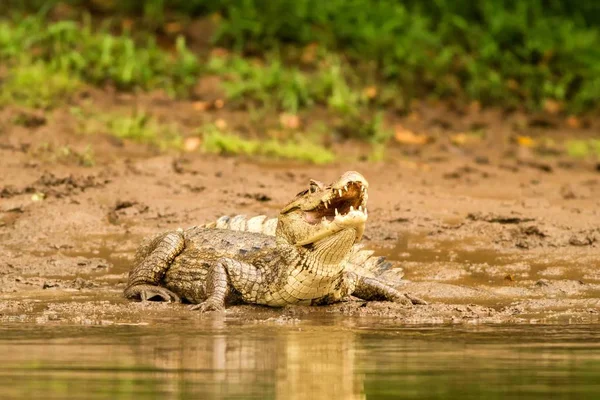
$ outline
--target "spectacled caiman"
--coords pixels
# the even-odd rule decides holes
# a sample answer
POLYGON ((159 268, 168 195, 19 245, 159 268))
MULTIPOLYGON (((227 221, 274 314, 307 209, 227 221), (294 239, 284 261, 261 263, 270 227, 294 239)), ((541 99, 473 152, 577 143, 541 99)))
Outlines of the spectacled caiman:
POLYGON ((209 224, 165 232, 145 240, 138 249, 124 294, 127 298, 145 301, 153 298, 168 301, 185 301, 193 304, 190 308, 202 311, 223 310, 226 304, 247 303, 278 307, 290 304, 321 305, 340 301, 351 296, 366 300, 384 300, 407 304, 426 304, 425 302, 393 287, 399 281, 393 279, 395 267, 383 257, 378 257, 358 244, 362 237, 367 217, 368 182, 361 174, 351 170, 329 185, 311 179, 307 189, 301 192, 281 210, 277 218, 267 219, 264 215, 248 219, 243 216, 223 217, 209 224))

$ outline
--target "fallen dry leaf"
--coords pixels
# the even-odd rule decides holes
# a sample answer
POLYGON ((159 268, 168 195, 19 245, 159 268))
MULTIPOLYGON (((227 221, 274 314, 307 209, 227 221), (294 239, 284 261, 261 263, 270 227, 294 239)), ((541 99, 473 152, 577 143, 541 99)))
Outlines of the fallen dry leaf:
POLYGON ((194 109, 194 110, 203 112, 208 110, 210 108, 210 104, 208 102, 202 101, 195 101, 192 105, 194 109))
POLYGON ((285 132, 281 130, 275 129, 270 129, 266 131, 266 133, 267 137, 273 139, 279 140, 283 140, 287 138, 289 133, 290 132, 285 132))
POLYGON ((535 146, 535 140, 528 136, 517 136, 517 138, 516 139, 519 146, 524 147, 530 148, 535 146))
POLYGON ((115 0, 91 0, 91 2, 94 6, 95 7, 105 12, 109 11, 114 10, 115 6, 115 0))
POLYGON ((378 88, 375 86, 369 86, 365 88, 364 87, 363 93, 367 98, 372 100, 373 99, 377 96, 378 92, 378 88))
POLYGON ((421 118, 420 114, 418 112, 414 111, 408 115, 408 119, 411 121, 419 121, 421 118))
POLYGON ((519 89, 519 84, 516 80, 512 79, 508 79, 506 82, 508 88, 514 91, 518 89, 519 89))
POLYGON ((481 110, 481 103, 478 101, 473 101, 469 104, 469 108, 470 112, 475 113, 479 113, 481 110))
POLYGON ((458 145, 463 145, 481 141, 481 137, 476 135, 462 132, 451 136, 450 139, 453 144, 458 145))
POLYGON ((214 124, 220 130, 224 130, 226 129, 228 125, 226 121, 222 119, 217 119, 214 124))
POLYGON ((544 102, 543 106, 545 111, 553 115, 558 113, 562 110, 563 106, 562 106, 561 102, 558 101, 553 99, 545 99, 544 102))
POLYGON ((210 55, 213 57, 220 57, 224 58, 229 56, 230 52, 227 49, 218 47, 211 50, 210 55))
POLYGON ((283 128, 292 129, 298 129, 300 126, 300 120, 298 116, 293 114, 286 113, 282 113, 279 117, 279 121, 281 125, 283 128))
POLYGON ((131 30, 134 24, 134 22, 132 19, 126 18, 121 21, 121 26, 123 30, 131 30))
POLYGON ((176 34, 181 32, 182 30, 182 25, 178 22, 170 22, 164 25, 164 31, 168 34, 176 34))
POLYGON ((199 137, 189 137, 185 139, 183 147, 185 152, 193 152, 197 150, 200 147, 201 141, 199 137))
POLYGON ((575 116, 569 116, 566 121, 567 125, 572 128, 574 129, 578 129, 581 128, 582 125, 580 119, 575 116))
POLYGON ((423 145, 429 142, 430 138, 426 135, 422 134, 417 134, 405 128, 400 125, 395 125, 395 132, 394 136, 396 141, 403 144, 419 145, 423 145))
POLYGON ((316 43, 311 43, 304 47, 301 57, 301 61, 306 64, 311 64, 315 62, 317 57, 318 44, 316 43))
POLYGON ((36 192, 31 196, 31 200, 35 202, 41 201, 45 199, 45 194, 41 192, 36 192))
POLYGON ((214 101, 214 106, 216 109, 220 109, 223 108, 224 104, 225 104, 224 100, 220 99, 218 99, 214 101))

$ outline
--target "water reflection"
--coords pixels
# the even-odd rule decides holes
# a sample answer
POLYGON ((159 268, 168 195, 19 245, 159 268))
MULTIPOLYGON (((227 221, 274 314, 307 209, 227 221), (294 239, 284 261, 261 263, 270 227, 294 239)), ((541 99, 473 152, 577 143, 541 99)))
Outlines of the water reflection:
POLYGON ((163 326, 77 327, 31 327, 16 325, 0 328, 0 385, 3 389, 3 398, 15 399, 36 398, 144 399, 149 398, 185 399, 320 399, 447 398, 470 398, 516 396, 521 398, 552 397, 572 398, 593 397, 600 394, 600 336, 594 327, 542 327, 406 328, 389 325, 374 328, 369 321, 361 320, 354 324, 302 323, 282 326, 275 324, 242 324, 217 318, 183 322, 163 326))
POLYGON ((356 332, 334 330, 323 332, 315 327, 301 328, 272 326, 268 327, 231 327, 227 329, 222 320, 212 320, 212 328, 220 333, 193 335, 176 335, 164 337, 143 336, 133 348, 136 365, 151 365, 159 370, 153 376, 154 380, 167 382, 170 398, 176 398, 193 393, 202 394, 202 398, 258 398, 309 399, 318 394, 321 398, 364 399, 362 380, 354 371, 356 346, 355 341, 356 332), (177 379, 172 379, 172 371, 177 371, 177 379))

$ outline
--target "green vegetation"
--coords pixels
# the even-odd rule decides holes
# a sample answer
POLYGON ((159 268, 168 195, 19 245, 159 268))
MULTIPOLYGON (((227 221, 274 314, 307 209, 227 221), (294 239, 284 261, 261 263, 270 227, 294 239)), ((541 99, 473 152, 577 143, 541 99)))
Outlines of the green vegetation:
POLYGON ((0 93, 0 105, 7 104, 18 104, 34 108, 48 108, 58 105, 69 98, 80 85, 79 80, 70 76, 62 71, 54 71, 48 67, 48 65, 41 62, 34 63, 24 63, 15 68, 11 69, 2 86, 2 90, 0 93))
POLYGON ((301 109, 317 104, 324 105, 332 111, 341 115, 352 116, 358 116, 361 106, 367 105, 367 98, 361 93, 358 79, 350 76, 349 70, 344 71, 339 57, 330 55, 320 60, 319 68, 312 71, 302 71, 297 67, 287 67, 283 65, 280 57, 270 56, 265 63, 259 59, 251 59, 243 58, 237 55, 212 56, 207 63, 207 71, 220 76, 224 77, 223 87, 228 99, 235 102, 248 101, 254 101, 259 106, 278 109, 294 113, 301 109))
MULTIPOLYGON (((142 1, 76 0, 9 0, 0 14, 0 106, 15 104, 44 109, 79 102, 74 94, 87 85, 110 86, 120 91, 164 90, 170 96, 204 101, 201 77, 216 76, 218 85, 212 95, 222 90, 224 97, 216 108, 226 107, 226 112, 244 110, 252 126, 249 131, 265 131, 272 114, 286 112, 309 122, 300 127, 282 127, 298 135, 314 129, 315 118, 328 124, 327 138, 356 138, 372 145, 371 159, 381 159, 393 132, 384 123, 384 116, 407 114, 414 99, 432 99, 464 109, 467 104, 561 113, 576 114, 598 110, 600 103, 600 5, 559 0, 483 0, 478 2, 443 0, 283 0, 273 1, 251 0, 146 0, 142 1), (201 31, 187 28, 200 21, 201 31)), ((203 134, 204 151, 305 159, 316 163, 332 159, 331 153, 321 147, 322 137, 307 139, 307 135, 288 141, 250 139, 216 130, 203 134)), ((116 137, 150 144, 162 149, 183 149, 183 136, 177 127, 157 122, 148 112, 124 116, 97 117, 80 123, 82 131, 104 131, 116 137)), ((566 143, 566 152, 576 157, 597 152, 595 143, 566 143)))
POLYGON ((88 167, 94 166, 96 162, 94 152, 91 145, 86 146, 83 150, 79 151, 67 145, 63 146, 57 146, 47 142, 41 143, 29 150, 30 155, 34 156, 35 158, 44 160, 52 163, 56 162, 64 164, 73 164, 88 167))
POLYGON ((324 164, 332 161, 336 158, 331 151, 308 140, 292 140, 282 141, 274 139, 262 140, 254 140, 246 139, 232 133, 226 133, 221 131, 213 125, 206 125, 201 131, 203 142, 203 150, 207 152, 221 154, 244 155, 262 156, 268 158, 300 160, 311 162, 317 164, 324 164))
MULTIPOLYGON (((143 15, 144 26, 160 30, 177 14, 182 24, 190 17, 201 18, 218 15, 212 34, 212 42, 249 54, 284 54, 275 58, 267 55, 264 69, 236 60, 233 67, 241 77, 227 90, 233 98, 246 97, 263 102, 274 101, 287 110, 293 110, 327 97, 331 106, 343 107, 358 101, 355 93, 344 91, 343 87, 328 89, 334 93, 318 95, 298 69, 285 67, 286 61, 295 62, 301 59, 305 46, 314 46, 323 53, 344 53, 343 69, 370 73, 393 91, 402 104, 407 104, 413 98, 433 97, 511 107, 541 108, 547 100, 560 101, 571 113, 598 108, 600 87, 600 8, 595 2, 487 0, 477 2, 445 0, 327 0, 268 1, 256 0, 189 0, 101 1, 71 0, 64 3, 114 14, 143 15), (276 88, 266 100, 259 88, 276 88)), ((136 43, 126 32, 119 36, 109 36, 105 27, 94 33, 86 21, 81 28, 72 21, 59 21, 46 27, 43 19, 30 17, 18 22, 0 24, 0 55, 33 54, 95 83, 113 82, 120 88, 140 87, 145 88, 167 87, 171 93, 182 93, 194 83, 199 71, 199 61, 186 48, 183 39, 179 39, 175 54, 166 56, 153 39, 136 43)), ((13 9, 45 5, 48 10, 58 1, 8 2, 13 9)), ((308 66, 326 73, 340 74, 336 66, 316 65, 308 66)))
MULTIPOLYGON (((343 51, 354 63, 374 62, 377 66, 378 74, 390 84, 399 85, 406 99, 431 95, 442 98, 455 98, 511 107, 524 103, 530 109, 540 108, 548 98, 564 102, 569 109, 576 112, 598 106, 600 87, 600 8, 592 2, 487 0, 479 1, 429 0, 423 1, 403 0, 331 0, 265 1, 257 0, 219 2, 218 11, 224 16, 213 39, 217 42, 246 52, 280 47, 283 42, 301 46, 314 43, 333 51, 343 51)), ((208 7, 208 1, 195 1, 198 7, 208 7)))
POLYGON ((182 137, 175 125, 165 124, 160 123, 144 112, 136 112, 132 115, 105 115, 103 118, 107 126, 109 134, 121 139, 129 139, 141 143, 154 145, 163 150, 171 148, 181 148, 182 142, 182 137))
POLYGON ((10 20, 0 20, 0 61, 8 65, 9 87, 18 94, 17 99, 22 98, 33 106, 47 106, 55 99, 59 99, 66 90, 72 91, 76 86, 75 82, 80 79, 90 83, 99 85, 110 83, 121 89, 163 89, 172 95, 185 93, 196 81, 196 75, 199 70, 198 60, 186 47, 183 37, 177 38, 174 52, 170 53, 158 47, 155 39, 150 35, 143 44, 138 43, 126 32, 120 35, 111 35, 110 25, 106 24, 97 30, 92 29, 92 24, 89 18, 85 18, 81 23, 70 21, 47 22, 44 18, 34 15, 10 20), (35 98, 38 90, 46 90, 42 104, 28 100, 35 98), (54 81, 55 89, 41 89, 39 83, 46 80, 54 81))
POLYGON ((540 108, 548 98, 563 102, 570 111, 577 112, 597 107, 600 88, 600 6, 594 2, 548 1, 484 0, 480 1, 452 0, 284 0, 274 1, 252 0, 207 0, 171 1, 157 0, 108 2, 79 0, 67 2, 82 7, 102 5, 105 12, 144 15, 147 26, 160 27, 174 12, 193 17, 216 15, 220 17, 212 38, 214 43, 248 53, 265 53, 290 46, 300 48, 313 43, 329 52, 342 52, 356 66, 374 65, 377 75, 389 85, 395 85, 406 102, 415 97, 435 96, 509 107, 524 105, 531 109, 540 108))
POLYGON ((285 68, 279 59, 270 60, 265 64, 258 60, 253 61, 244 59, 238 56, 226 57, 214 56, 209 59, 207 67, 208 71, 224 77, 223 88, 229 100, 234 101, 253 101, 262 107, 283 109, 292 112, 296 112, 301 108, 312 104, 313 100, 309 91, 307 76, 295 68, 285 68))
POLYGON ((125 139, 144 144, 150 145, 161 150, 176 149, 182 149, 183 136, 179 128, 174 124, 161 123, 146 112, 142 110, 133 110, 131 114, 111 113, 103 113, 84 111, 80 108, 74 107, 69 110, 76 119, 78 123, 78 131, 83 134, 89 135, 102 133, 110 135, 119 139, 125 139))
MULTIPOLYGON (((224 131, 210 123, 199 128, 198 135, 188 136, 188 140, 200 136, 201 144, 199 150, 208 153, 255 156, 273 159, 301 160, 317 164, 324 164, 332 161, 336 158, 331 151, 319 145, 313 140, 303 137, 292 138, 284 141, 275 139, 259 140, 246 139, 234 133, 224 131)), ((84 135, 107 134, 120 139, 129 140, 149 145, 162 150, 184 150, 185 134, 174 124, 166 124, 160 122, 145 112, 134 110, 131 114, 103 113, 85 111, 74 106, 70 111, 78 122, 78 131, 84 135)), ((62 151, 57 151, 52 153, 60 155, 62 151)))
MULTIPOLYGON (((281 62, 280 58, 272 57, 265 62, 259 59, 243 58, 238 55, 214 55, 207 61, 207 72, 222 77, 222 84, 227 100, 235 105, 244 106, 254 111, 254 108, 297 113, 315 106, 325 107, 330 118, 338 120, 337 127, 343 137, 365 140, 375 143, 386 142, 392 134, 383 128, 383 111, 372 111, 367 88, 360 86, 360 79, 344 67, 339 57, 331 55, 326 55, 320 59, 320 67, 309 71, 303 71, 296 67, 285 67, 281 62)), ((372 90, 378 90, 372 85, 372 90)))
POLYGON ((596 139, 591 139, 587 140, 581 139, 573 139, 565 141, 565 146, 567 154, 572 157, 577 158, 587 158, 591 156, 597 158, 595 159, 600 159, 600 140, 596 139))

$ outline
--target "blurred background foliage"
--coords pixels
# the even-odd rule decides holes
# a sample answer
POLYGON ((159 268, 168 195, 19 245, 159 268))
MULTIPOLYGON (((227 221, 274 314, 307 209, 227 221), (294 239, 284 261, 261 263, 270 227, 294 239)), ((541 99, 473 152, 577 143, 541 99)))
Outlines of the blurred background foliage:
MULTIPOLYGON (((289 0, 144 0, 68 0, 62 2, 89 11, 94 15, 140 17, 148 30, 160 30, 168 21, 211 18, 216 27, 208 33, 211 43, 252 55, 315 44, 327 51, 340 53, 357 68, 365 65, 380 79, 397 86, 401 96, 406 99, 427 97, 459 99, 512 108, 523 105, 530 110, 542 108, 548 99, 559 102, 571 112, 577 113, 596 108, 600 99, 600 2, 559 0, 484 0, 478 1, 456 0, 289 0)), ((59 2, 52 0, 4 0, 6 13, 51 10, 59 2)), ((160 70, 174 68, 181 70, 171 77, 174 87, 181 86, 186 76, 197 68, 189 59, 181 64, 156 66, 160 70)), ((131 44, 115 44, 115 54, 131 51, 131 44)), ((91 80, 97 80, 100 71, 82 66, 91 80)), ((112 73, 130 75, 136 73, 134 65, 129 71, 112 73)), ((127 87, 128 77, 119 80, 127 87)), ((31 25, 26 31, 31 32, 38 28, 31 25)), ((150 52, 140 56, 153 59, 150 52)), ((89 56, 102 51, 92 49, 89 56)))

